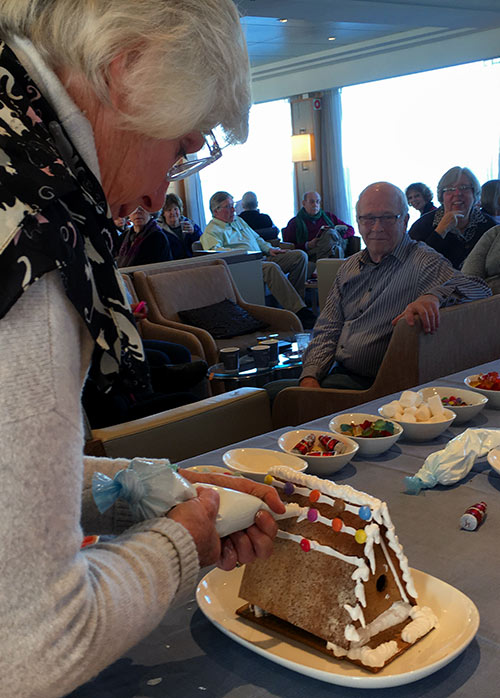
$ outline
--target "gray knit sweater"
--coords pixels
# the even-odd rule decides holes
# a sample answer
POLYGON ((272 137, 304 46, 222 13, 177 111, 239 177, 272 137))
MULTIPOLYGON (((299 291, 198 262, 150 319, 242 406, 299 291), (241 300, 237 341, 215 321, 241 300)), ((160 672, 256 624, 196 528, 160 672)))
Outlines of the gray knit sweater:
POLYGON ((30 287, 0 323, 0 617, 3 621, 0 636, 0 697, 5 698, 49 698, 64 695, 111 663, 155 627, 178 592, 192 589, 198 570, 198 557, 192 538, 182 526, 168 519, 155 519, 128 530, 111 543, 95 545, 79 551, 83 532, 79 521, 81 516, 87 533, 102 530, 120 530, 130 523, 127 510, 119 507, 101 521, 88 495, 81 512, 82 487, 88 487, 93 469, 112 474, 128 464, 123 460, 82 458, 83 436, 80 391, 92 349, 91 336, 64 293, 58 272, 52 272, 30 287))

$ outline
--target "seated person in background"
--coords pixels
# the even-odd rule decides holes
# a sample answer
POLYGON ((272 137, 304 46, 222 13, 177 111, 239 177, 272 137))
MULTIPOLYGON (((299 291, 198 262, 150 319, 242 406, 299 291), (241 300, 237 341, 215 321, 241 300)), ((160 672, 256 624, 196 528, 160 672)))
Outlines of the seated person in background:
POLYGON ((274 224, 269 215, 260 213, 258 206, 257 196, 254 192, 248 191, 243 196, 241 201, 242 205, 242 211, 238 215, 256 232, 265 240, 272 240, 278 238, 280 231, 274 224))
POLYGON ((377 373, 389 343, 395 323, 402 318, 410 325, 414 325, 416 317, 420 317, 424 333, 434 333, 439 327, 439 308, 483 298, 492 294, 485 281, 468 277, 454 269, 444 257, 424 244, 412 240, 406 233, 409 215, 405 196, 399 188, 387 182, 378 182, 367 187, 361 194, 356 207, 358 226, 367 248, 347 259, 341 267, 329 294, 324 308, 315 324, 313 337, 304 355, 302 372, 299 381, 277 381, 266 386, 272 398, 281 389, 299 383, 301 387, 317 387, 351 389, 366 389, 371 385, 377 373))
MULTIPOLYGON (((152 390, 134 391, 117 381, 108 392, 103 392, 92 378, 88 377, 82 393, 82 402, 87 418, 92 429, 101 428, 156 414, 165 410, 192 403, 200 399, 191 389, 196 391, 206 377, 208 366, 204 360, 192 361, 190 351, 182 345, 166 341, 145 339, 142 341, 150 374, 152 390)), ((147 305, 143 302, 131 303, 134 318, 138 321, 147 318, 147 305)), ((130 301, 130 293, 125 288, 127 297, 130 301)))
POLYGON ((292 218, 282 232, 284 241, 293 243, 295 247, 306 251, 310 261, 314 262, 318 259, 329 257, 344 258, 348 238, 354 235, 353 227, 343 222, 330 212, 326 212, 321 209, 321 196, 316 192, 312 191, 304 194, 301 208, 296 217, 292 218))
POLYGON ((233 198, 228 192, 220 191, 211 196, 209 204, 213 216, 200 239, 205 250, 223 250, 239 249, 249 251, 261 251, 267 259, 262 263, 264 280, 272 294, 282 307, 295 313, 301 321, 304 327, 309 328, 314 324, 315 317, 311 310, 307 308, 303 300, 305 289, 307 262, 307 255, 302 250, 282 250, 265 241, 243 220, 235 214, 233 198))
POLYGON ((405 192, 408 204, 420 212, 421 216, 434 210, 437 208, 433 203, 433 195, 431 189, 422 182, 416 182, 411 184, 407 187, 405 192))
POLYGON ((136 266, 159 262, 168 261, 172 259, 169 241, 167 237, 151 214, 140 206, 129 215, 132 226, 124 233, 116 260, 118 267, 136 266))
POLYGON ((481 188, 481 196, 480 198, 481 210, 486 214, 493 218, 496 224, 500 224, 500 180, 496 179, 494 180, 490 180, 484 183, 481 188))
POLYGON ((500 225, 497 225, 483 234, 465 260, 462 269, 463 273, 469 275, 483 278, 490 287, 494 294, 500 293, 500 225))
POLYGON ((183 201, 174 193, 167 193, 163 208, 158 219, 158 223, 168 238, 172 255, 172 259, 179 259, 188 258, 193 257, 192 244, 200 239, 201 234, 201 230, 199 226, 188 218, 183 215, 183 201))
POLYGON ((474 174, 467 168, 456 166, 447 171, 441 178, 437 187, 437 195, 441 206, 436 210, 423 215, 410 227, 409 236, 415 240, 424 242, 448 258, 455 268, 460 269, 464 260, 485 231, 494 226, 495 222, 490 216, 480 210, 476 205, 480 195, 480 185, 474 174))

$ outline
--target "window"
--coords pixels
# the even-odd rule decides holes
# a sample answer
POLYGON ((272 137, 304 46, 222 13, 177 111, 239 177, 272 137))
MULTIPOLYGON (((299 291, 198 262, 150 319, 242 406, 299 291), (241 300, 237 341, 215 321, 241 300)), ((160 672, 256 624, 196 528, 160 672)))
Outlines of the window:
MULTIPOLYGON (((387 180, 404 190, 411 182, 422 181, 435 192, 439 179, 450 167, 457 165, 470 167, 481 183, 499 177, 500 111, 500 59, 484 61, 349 87, 342 90, 342 136, 346 183, 354 220, 354 205, 363 188, 374 181, 387 180)), ((419 217, 419 212, 411 208, 410 224, 419 217)), ((439 205, 435 196, 434 203, 439 205)))
POLYGON ((248 142, 242 145, 229 146, 223 150, 223 158, 200 172, 200 177, 207 222, 212 218, 208 204, 211 195, 219 190, 229 191, 237 202, 247 190, 254 191, 257 195, 260 211, 269 215, 279 228, 284 227, 290 218, 294 215, 293 166, 291 159, 291 114, 288 99, 253 105, 251 110, 248 142))

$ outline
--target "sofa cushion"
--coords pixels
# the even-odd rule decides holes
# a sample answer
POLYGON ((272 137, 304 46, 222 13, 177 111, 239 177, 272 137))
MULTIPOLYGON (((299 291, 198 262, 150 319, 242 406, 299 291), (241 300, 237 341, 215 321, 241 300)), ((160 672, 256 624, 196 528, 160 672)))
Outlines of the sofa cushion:
POLYGON ((265 328, 269 326, 251 315, 244 308, 228 299, 219 302, 199 308, 181 311, 178 314, 181 321, 187 324, 193 325, 207 331, 216 339, 228 338, 246 334, 265 328))

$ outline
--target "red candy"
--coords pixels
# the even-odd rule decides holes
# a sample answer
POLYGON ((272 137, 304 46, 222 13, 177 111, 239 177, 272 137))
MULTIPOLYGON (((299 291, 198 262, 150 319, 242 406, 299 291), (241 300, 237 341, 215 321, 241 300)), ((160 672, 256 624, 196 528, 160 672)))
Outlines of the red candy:
POLYGON ((307 454, 314 445, 315 441, 315 434, 310 434, 302 439, 293 447, 292 452, 297 452, 303 455, 307 454))
POLYGON ((306 539, 302 539, 300 542, 300 546, 304 552, 309 552, 311 548, 310 542, 306 539))
POLYGON ((486 515, 487 506, 486 503, 482 501, 468 508, 462 516, 460 520, 460 525, 462 529, 473 531, 482 523, 486 515))
POLYGON ((317 502, 321 494, 319 490, 315 489, 316 490, 312 490, 309 495, 309 500, 314 503, 315 502, 317 502))
POLYGON ((338 442, 335 438, 325 434, 323 434, 318 437, 318 440, 325 450, 330 452, 330 453, 334 451, 334 449, 338 442))

